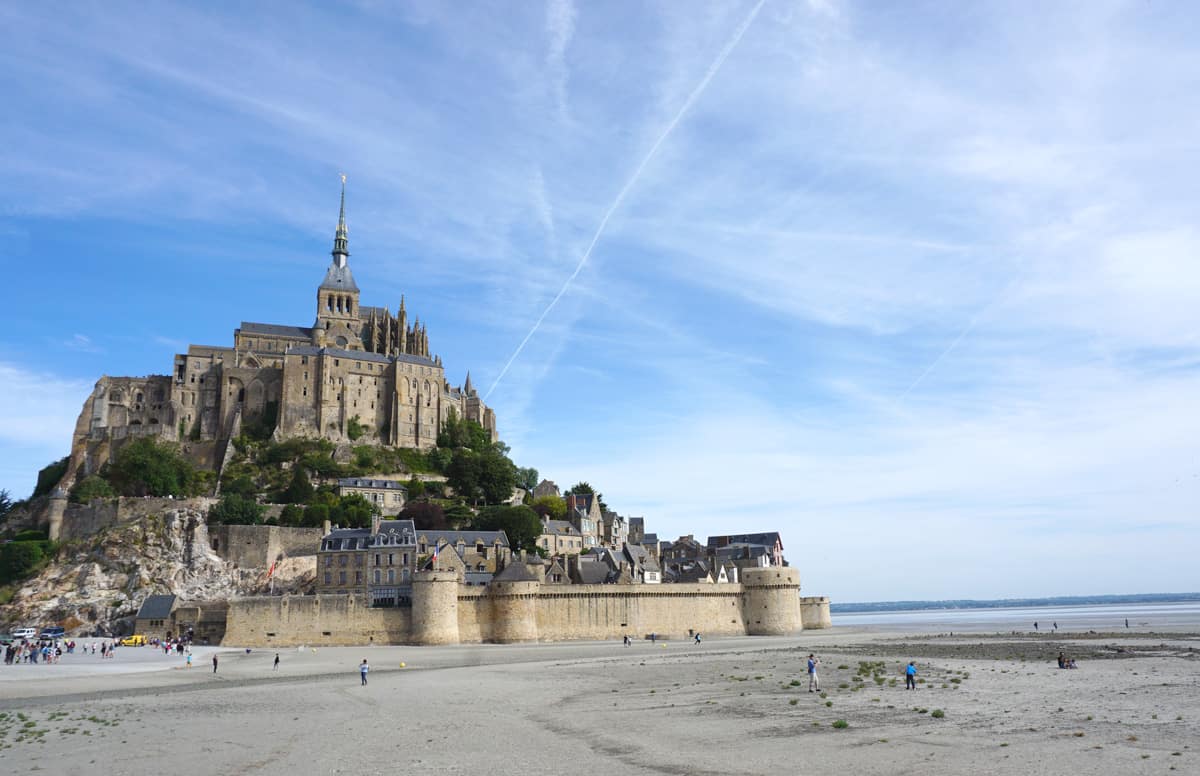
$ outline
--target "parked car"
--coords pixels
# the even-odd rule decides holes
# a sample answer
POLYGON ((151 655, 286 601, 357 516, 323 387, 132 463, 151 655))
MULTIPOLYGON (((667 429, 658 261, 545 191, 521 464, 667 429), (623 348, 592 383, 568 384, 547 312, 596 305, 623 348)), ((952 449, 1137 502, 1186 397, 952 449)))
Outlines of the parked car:
POLYGON ((52 626, 41 629, 40 640, 57 640, 63 638, 65 635, 65 629, 62 627, 56 626, 52 626))
POLYGON ((147 642, 146 636, 139 634, 135 634, 133 635, 122 638, 118 643, 122 646, 145 646, 147 642))
POLYGON ((13 631, 12 635, 14 639, 31 639, 35 638, 37 634, 37 629, 30 627, 23 628, 20 628, 13 631))

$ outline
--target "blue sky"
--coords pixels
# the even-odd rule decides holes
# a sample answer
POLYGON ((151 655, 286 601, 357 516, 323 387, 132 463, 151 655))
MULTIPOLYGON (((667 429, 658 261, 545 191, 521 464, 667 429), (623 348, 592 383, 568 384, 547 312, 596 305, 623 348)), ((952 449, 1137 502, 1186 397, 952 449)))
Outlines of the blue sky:
POLYGON ((1200 186, 1200 56, 1193 39, 1200 13, 1187 4, 1154 2, 1022 3, 687 2, 363 3, 178 6, 119 4, 0 5, 0 26, 18 31, 1 50, 0 243, 6 314, 0 334, 0 486, 25 496, 39 467, 65 453, 80 404, 99 375, 163 373, 185 343, 228 344, 240 320, 308 325, 333 238, 339 173, 347 174, 351 263, 366 304, 408 305, 425 323, 454 383, 471 370, 517 460, 565 486, 586 478, 612 506, 666 537, 778 529, 808 592, 855 600, 1196 590, 1200 493, 1200 186))

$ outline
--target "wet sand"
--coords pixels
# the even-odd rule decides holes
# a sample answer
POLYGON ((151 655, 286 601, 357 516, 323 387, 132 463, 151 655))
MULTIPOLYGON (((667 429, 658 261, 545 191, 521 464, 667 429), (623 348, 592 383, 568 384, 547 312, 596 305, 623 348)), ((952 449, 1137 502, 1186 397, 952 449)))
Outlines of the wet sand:
POLYGON ((0 770, 112 771, 135 775, 180 770, 202 773, 299 773, 688 774, 929 774, 1198 773, 1200 765, 1200 633, 1115 633, 1039 635, 898 634, 881 630, 837 628, 790 638, 734 638, 623 647, 619 641, 556 644, 337 648, 280 651, 280 671, 272 671, 273 651, 218 650, 220 669, 214 677, 208 651, 196 650, 193 669, 149 649, 121 649, 115 661, 68 661, 56 666, 0 666, 0 770), (811 650, 820 656, 823 695, 808 692, 803 659, 811 650), (920 689, 906 692, 900 670, 909 659, 918 661, 920 689), (1059 649, 1079 659, 1079 670, 1058 670, 1053 660, 1059 649), (365 656, 372 666, 367 687, 361 687, 356 667, 365 656))

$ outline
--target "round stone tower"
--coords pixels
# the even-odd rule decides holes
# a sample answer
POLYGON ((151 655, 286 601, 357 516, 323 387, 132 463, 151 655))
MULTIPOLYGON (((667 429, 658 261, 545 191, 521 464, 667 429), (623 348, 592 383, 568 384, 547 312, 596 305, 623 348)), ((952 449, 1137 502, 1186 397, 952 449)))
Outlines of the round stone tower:
POLYGON ((830 600, 827 596, 814 596, 812 597, 801 597, 800 602, 802 622, 804 630, 832 628, 830 600))
POLYGON ((520 561, 515 559, 489 582, 488 594, 492 602, 493 624, 492 639, 499 643, 509 643, 537 641, 539 636, 537 621, 537 603, 540 584, 536 576, 520 561))
POLYGON ((414 574, 412 584, 413 588, 411 617, 412 639, 414 643, 424 645, 459 644, 458 615, 457 609, 459 584, 457 572, 448 571, 422 571, 414 574))
POLYGON ((748 635, 789 635, 803 629, 799 594, 800 581, 797 569, 785 567, 770 567, 745 570, 742 575, 744 594, 744 616, 748 635))

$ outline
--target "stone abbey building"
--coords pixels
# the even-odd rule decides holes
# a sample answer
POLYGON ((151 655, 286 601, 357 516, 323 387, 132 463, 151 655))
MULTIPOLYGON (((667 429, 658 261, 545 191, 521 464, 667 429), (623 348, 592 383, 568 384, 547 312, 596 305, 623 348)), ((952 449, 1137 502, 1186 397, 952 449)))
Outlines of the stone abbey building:
POLYGON ((344 182, 330 266, 316 291, 315 317, 310 327, 246 322, 234 331, 232 347, 191 345, 185 354, 176 354, 171 375, 101 378, 86 401, 75 430, 70 467, 65 485, 100 468, 125 439, 145 435, 182 443, 185 452, 202 465, 217 469, 230 441, 247 424, 267 425, 278 439, 323 437, 336 443, 375 444, 424 449, 435 446, 439 429, 450 413, 479 423, 496 439, 496 418, 472 386, 469 373, 462 388, 450 385, 440 357, 431 355, 428 331, 416 317, 410 322, 403 297, 395 315, 386 307, 360 306, 360 291, 350 270, 344 182))

